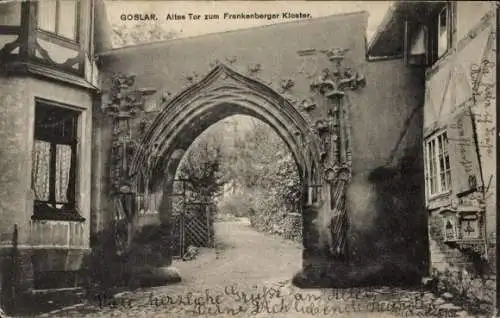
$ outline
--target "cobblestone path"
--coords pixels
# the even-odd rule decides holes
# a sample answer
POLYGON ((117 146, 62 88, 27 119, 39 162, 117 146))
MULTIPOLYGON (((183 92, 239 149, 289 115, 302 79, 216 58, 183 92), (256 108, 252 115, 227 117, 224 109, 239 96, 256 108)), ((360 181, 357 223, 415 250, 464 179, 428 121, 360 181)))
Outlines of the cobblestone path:
POLYGON ((202 249, 199 256, 194 260, 185 262, 174 262, 174 266, 180 270, 183 281, 174 285, 144 289, 118 294, 114 298, 102 300, 101 304, 91 302, 45 315, 49 317, 245 317, 312 317, 316 316, 331 317, 470 317, 469 313, 452 302, 452 297, 438 297, 431 293, 422 289, 407 289, 383 287, 347 289, 299 289, 291 285, 290 280, 294 273, 299 270, 301 263, 301 248, 299 244, 276 237, 256 232, 244 221, 216 223, 217 249, 202 249))

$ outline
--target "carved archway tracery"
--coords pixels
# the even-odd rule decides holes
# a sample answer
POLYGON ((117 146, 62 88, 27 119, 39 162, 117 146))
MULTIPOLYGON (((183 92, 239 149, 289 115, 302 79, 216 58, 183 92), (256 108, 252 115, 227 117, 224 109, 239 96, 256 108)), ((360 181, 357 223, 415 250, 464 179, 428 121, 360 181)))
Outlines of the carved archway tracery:
MULTIPOLYGON (((357 89, 366 85, 364 76, 342 65, 345 50, 328 50, 324 52, 333 64, 333 68, 324 69, 321 75, 312 81, 310 87, 312 95, 299 104, 285 92, 281 94, 256 79, 242 75, 224 64, 219 63, 202 79, 185 90, 169 101, 164 101, 163 109, 144 134, 140 143, 135 145, 131 160, 118 160, 117 164, 123 167, 122 162, 126 162, 126 168, 117 170, 128 172, 118 179, 124 180, 125 184, 132 185, 139 175, 149 181, 147 186, 154 190, 161 183, 163 187, 164 199, 171 192, 174 175, 183 153, 200 133, 216 122, 231 115, 242 114, 253 116, 269 124, 281 137, 288 146, 297 164, 305 195, 304 206, 312 206, 316 211, 315 224, 320 238, 319 245, 327 244, 329 252, 336 257, 345 257, 348 222, 346 202, 346 190, 351 178, 351 146, 349 108, 349 100, 344 91, 357 89), (311 116, 310 112, 321 98, 325 115, 311 116)), ((169 211, 169 200, 162 200, 168 205, 163 206, 164 210, 169 211)), ((304 241, 304 247, 308 250, 311 246, 304 241)), ((117 196, 123 197, 118 189, 117 196)), ((124 187, 129 190, 135 187, 124 187)), ((145 92, 139 92, 142 97, 145 92)))
POLYGON ((172 154, 176 149, 187 149, 196 136, 212 124, 228 116, 238 114, 246 114, 257 118, 267 123, 276 131, 289 147, 297 164, 304 186, 312 185, 312 180, 323 179, 312 176, 311 169, 313 162, 319 167, 321 148, 318 136, 311 128, 310 124, 298 110, 286 99, 269 87, 254 79, 242 75, 223 64, 218 64, 207 76, 168 102, 145 134, 130 164, 129 176, 133 177, 139 173, 151 177, 150 188, 155 186, 155 176, 163 176, 172 154))

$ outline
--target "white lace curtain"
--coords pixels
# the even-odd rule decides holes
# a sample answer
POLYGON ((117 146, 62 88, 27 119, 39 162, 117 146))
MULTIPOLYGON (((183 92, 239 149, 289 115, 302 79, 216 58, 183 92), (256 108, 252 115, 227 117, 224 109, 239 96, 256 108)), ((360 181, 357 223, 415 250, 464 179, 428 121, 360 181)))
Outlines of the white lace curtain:
POLYGON ((36 200, 43 201, 50 201, 50 191, 51 187, 50 182, 51 178, 50 177, 51 173, 55 173, 55 202, 50 203, 68 203, 68 191, 70 179, 70 174, 72 150, 70 145, 59 144, 55 145, 45 141, 35 140, 34 149, 32 178, 33 188, 36 200), (55 157, 55 171, 51 172, 51 147, 55 147, 56 154, 55 157))

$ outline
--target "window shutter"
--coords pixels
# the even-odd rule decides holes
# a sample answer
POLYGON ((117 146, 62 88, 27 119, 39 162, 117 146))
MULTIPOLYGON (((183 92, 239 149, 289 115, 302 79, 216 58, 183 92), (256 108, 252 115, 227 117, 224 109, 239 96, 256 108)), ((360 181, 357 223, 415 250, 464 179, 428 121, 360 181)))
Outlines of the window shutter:
POLYGON ((470 112, 467 110, 452 118, 447 130, 449 146, 449 152, 451 169, 452 189, 455 194, 459 196, 463 193, 473 191, 482 186, 482 179, 480 174, 479 159, 474 134, 474 127, 470 112))

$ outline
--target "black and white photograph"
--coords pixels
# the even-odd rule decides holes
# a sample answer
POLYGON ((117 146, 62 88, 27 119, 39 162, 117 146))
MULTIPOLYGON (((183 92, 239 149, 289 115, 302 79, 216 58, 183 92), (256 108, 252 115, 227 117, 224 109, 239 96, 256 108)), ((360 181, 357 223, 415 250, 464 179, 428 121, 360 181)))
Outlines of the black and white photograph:
POLYGON ((497 277, 497 116, 497 57, 498 1, 244 1, 0 0, 0 318, 27 317, 494 317, 498 315, 497 277))

